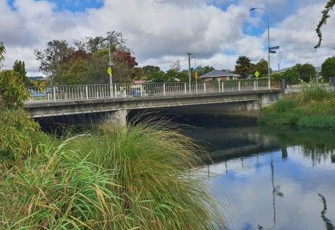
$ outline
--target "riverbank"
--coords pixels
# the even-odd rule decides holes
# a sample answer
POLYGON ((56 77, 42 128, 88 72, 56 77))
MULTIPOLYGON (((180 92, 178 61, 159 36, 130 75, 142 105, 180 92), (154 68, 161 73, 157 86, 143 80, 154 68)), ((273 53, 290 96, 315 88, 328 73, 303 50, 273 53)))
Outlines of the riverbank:
POLYGON ((335 129, 335 100, 334 93, 324 88, 319 83, 312 83, 304 86, 302 92, 297 94, 292 94, 286 95, 271 106, 262 109, 258 119, 258 124, 263 125, 283 125, 303 127, 313 127, 335 129))

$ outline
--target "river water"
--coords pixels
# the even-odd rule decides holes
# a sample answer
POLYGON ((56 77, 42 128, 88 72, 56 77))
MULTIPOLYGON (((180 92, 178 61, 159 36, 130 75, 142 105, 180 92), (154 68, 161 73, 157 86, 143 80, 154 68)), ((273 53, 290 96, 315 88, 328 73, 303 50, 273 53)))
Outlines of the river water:
POLYGON ((248 230, 258 229, 313 230, 324 229, 328 230, 334 229, 335 223, 335 138, 334 131, 326 130, 297 129, 280 127, 270 128, 260 128, 254 125, 228 125, 221 126, 220 122, 195 124, 193 128, 188 129, 186 133, 207 148, 215 162, 198 169, 212 194, 219 202, 224 204, 223 210, 229 229, 248 230))

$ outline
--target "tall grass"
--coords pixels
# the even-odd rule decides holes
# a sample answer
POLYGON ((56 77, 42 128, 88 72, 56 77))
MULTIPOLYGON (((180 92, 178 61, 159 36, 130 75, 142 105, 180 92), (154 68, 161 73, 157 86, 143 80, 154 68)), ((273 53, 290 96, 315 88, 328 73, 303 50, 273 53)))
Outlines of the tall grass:
POLYGON ((302 93, 295 95, 286 95, 275 103, 275 104, 269 107, 262 109, 258 121, 258 123, 262 125, 286 125, 304 127, 335 128, 335 100, 334 93, 330 91, 323 85, 313 81, 312 83, 304 85, 302 93))
POLYGON ((93 136, 73 140, 68 146, 72 149, 81 148, 80 154, 84 156, 89 152, 89 160, 107 170, 112 170, 116 172, 115 181, 119 186, 115 191, 123 200, 122 206, 130 218, 130 222, 133 228, 154 229, 213 229, 215 225, 223 226, 223 218, 202 185, 201 181, 193 177, 188 176, 189 170, 201 164, 200 155, 205 152, 189 138, 183 135, 175 129, 171 129, 171 124, 161 121, 158 123, 144 123, 123 127, 119 127, 113 130, 106 129, 93 136))
POLYGON ((208 194, 198 177, 190 176, 190 170, 202 163, 199 156, 203 153, 202 149, 192 142, 192 140, 164 123, 130 125, 79 136, 65 140, 61 145, 51 141, 37 147, 39 154, 25 160, 25 164, 11 169, 3 183, 0 179, 0 199, 3 209, 0 221, 9 229, 185 229, 211 229, 224 228, 224 219, 216 204, 208 194))

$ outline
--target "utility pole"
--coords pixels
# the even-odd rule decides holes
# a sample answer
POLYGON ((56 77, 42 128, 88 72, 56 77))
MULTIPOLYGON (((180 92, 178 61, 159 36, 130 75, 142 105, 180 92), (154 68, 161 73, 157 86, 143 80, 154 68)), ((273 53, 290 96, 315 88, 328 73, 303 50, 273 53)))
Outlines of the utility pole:
POLYGON ((193 54, 189 52, 187 53, 188 57, 188 62, 189 68, 188 72, 189 78, 189 84, 191 84, 191 62, 190 64, 191 60, 191 55, 193 54))

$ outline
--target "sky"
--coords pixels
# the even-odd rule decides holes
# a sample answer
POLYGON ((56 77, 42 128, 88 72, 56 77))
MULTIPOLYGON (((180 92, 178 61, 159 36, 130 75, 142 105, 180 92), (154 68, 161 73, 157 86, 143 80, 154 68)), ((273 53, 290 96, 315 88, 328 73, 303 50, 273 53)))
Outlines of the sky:
POLYGON ((166 71, 179 61, 182 69, 188 69, 188 52, 192 53, 191 66, 212 66, 217 69, 227 69, 234 70, 237 58, 241 56, 248 56, 253 64, 263 58, 267 61, 268 27, 269 21, 270 46, 280 46, 276 54, 271 54, 271 69, 276 70, 286 68, 298 63, 302 64, 309 63, 319 68, 325 59, 335 55, 335 8, 331 13, 331 17, 326 25, 322 28, 323 38, 321 48, 313 49, 318 40, 315 30, 327 0, 0 0, 0 41, 4 42, 7 50, 2 69, 11 69, 15 60, 24 61, 29 76, 43 75, 39 71, 40 62, 36 60, 34 53, 35 49, 41 50, 46 49, 47 42, 54 40, 66 40, 70 45, 76 40, 82 40, 86 37, 105 36, 109 30, 122 33, 140 66, 155 65, 166 71), (254 7, 263 8, 254 11, 249 10, 254 7))

